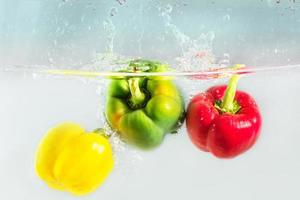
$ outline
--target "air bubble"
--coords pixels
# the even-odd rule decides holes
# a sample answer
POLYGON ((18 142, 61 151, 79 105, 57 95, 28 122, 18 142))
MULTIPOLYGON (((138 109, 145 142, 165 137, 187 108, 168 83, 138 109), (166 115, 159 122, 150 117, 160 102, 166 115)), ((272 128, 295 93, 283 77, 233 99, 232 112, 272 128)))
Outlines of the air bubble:
POLYGON ((109 13, 111 17, 115 16, 118 12, 118 9, 114 7, 112 8, 111 9, 109 13))

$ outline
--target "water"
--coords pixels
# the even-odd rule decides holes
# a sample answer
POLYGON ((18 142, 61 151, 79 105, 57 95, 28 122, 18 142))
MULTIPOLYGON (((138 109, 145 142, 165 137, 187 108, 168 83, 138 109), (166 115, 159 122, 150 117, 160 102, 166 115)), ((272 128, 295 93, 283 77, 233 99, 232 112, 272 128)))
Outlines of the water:
POLYGON ((63 0, 36 1, 0 0, 0 88, 2 96, 0 100, 1 126, 3 139, 0 143, 0 175, 3 179, 0 183, 0 199, 18 199, 26 197, 32 199, 73 199, 72 196, 48 189, 33 173, 33 155, 37 144, 46 129, 62 121, 71 120, 83 124, 89 131, 101 126, 112 135, 111 140, 113 145, 117 164, 113 173, 104 186, 86 199, 141 199, 185 199, 199 199, 199 191, 204 199, 267 199, 300 198, 297 187, 299 176, 299 134, 297 134, 300 111, 297 106, 299 99, 299 86, 300 18, 298 1, 280 1, 264 0, 236 2, 237 1, 137 1, 99 1, 93 0, 83 1, 63 0), (192 95, 203 91, 210 86, 226 82, 228 77, 234 73, 243 74, 240 84, 240 88, 252 94, 260 105, 264 121, 262 135, 255 147, 246 154, 234 160, 226 161, 217 160, 208 154, 199 151, 190 143, 183 125, 177 135, 168 135, 161 147, 152 152, 142 152, 127 146, 107 125, 104 117, 105 97, 109 81, 106 77, 123 76, 172 76, 180 89, 187 104, 192 95), (128 61, 137 58, 153 59, 169 63, 172 69, 170 72, 145 74, 119 73, 118 70, 126 68, 128 61), (237 63, 246 64, 244 69, 234 70, 227 68, 237 63))
POLYGON ((43 3, 35 1, 20 3, 14 8, 11 3, 1 1, 3 10, 0 19, 6 19, 2 24, 0 31, 1 46, 0 63, 1 69, 8 69, 12 67, 21 70, 34 69, 36 74, 43 70, 81 70, 101 72, 117 71, 120 66, 119 62, 134 58, 145 58, 163 61, 169 63, 176 72, 197 71, 205 71, 211 68, 230 66, 237 63, 242 63, 248 66, 270 66, 296 65, 300 63, 298 55, 300 38, 298 38, 300 18, 298 11, 300 4, 296 1, 269 1, 245 2, 238 4, 231 2, 226 3, 211 1, 198 2, 194 1, 135 2, 121 1, 104 2, 90 1, 86 2, 64 1, 47 1, 43 3), (15 18, 11 17, 16 9, 18 14, 15 18), (41 13, 39 18, 32 13, 41 13))
MULTIPOLYGON (((222 2, 212 1, 188 1, 184 2, 176 1, 145 1, 141 2, 135 1, 126 2, 121 5, 116 1, 105 2, 92 0, 87 2, 77 1, 65 1, 58 0, 41 2, 32 0, 25 2, 20 2, 16 0, 7 2, 2 0, 1 5, 2 10, 0 18, 2 26, 1 27, 0 66, 13 65, 44 65, 49 67, 62 66, 72 66, 73 68, 90 63, 96 59, 98 54, 104 54, 112 51, 116 54, 136 58, 138 57, 166 61, 176 68, 182 63, 181 67, 185 67, 191 59, 181 59, 182 55, 202 51, 208 56, 205 63, 224 63, 228 65, 236 63, 244 63, 251 66, 298 64, 299 40, 299 2, 283 1, 279 4, 274 1, 245 1, 238 4, 233 1, 222 2), (180 58, 177 63, 176 58, 180 58)), ((199 70, 199 65, 192 65, 199 70)))
POLYGON ((68 70, 58 69, 42 70, 30 69, 24 70, 25 66, 21 71, 19 68, 13 67, 6 68, 5 71, 8 72, 20 73, 20 72, 32 74, 33 76, 40 75, 48 75, 75 76, 85 78, 103 78, 114 79, 122 77, 124 78, 129 77, 147 77, 156 76, 169 77, 173 79, 177 79, 184 78, 195 80, 203 80, 218 79, 231 76, 235 74, 244 75, 251 75, 259 73, 269 74, 276 73, 284 74, 286 72, 291 72, 293 71, 297 73, 300 69, 300 65, 271 66, 249 67, 244 67, 240 69, 233 69, 233 66, 218 68, 212 65, 211 69, 204 71, 176 71, 172 70, 169 72, 141 72, 137 73, 131 72, 117 72, 103 71, 101 72, 77 70, 68 70))

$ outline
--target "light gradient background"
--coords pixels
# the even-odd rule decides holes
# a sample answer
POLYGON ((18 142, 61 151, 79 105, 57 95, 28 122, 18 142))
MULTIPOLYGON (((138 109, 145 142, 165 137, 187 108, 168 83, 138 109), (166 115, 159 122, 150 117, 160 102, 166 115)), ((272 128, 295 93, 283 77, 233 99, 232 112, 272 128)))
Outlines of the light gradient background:
MULTIPOLYGON (((212 52, 216 57, 216 63, 228 58, 231 63, 245 63, 249 65, 276 65, 300 63, 300 20, 299 1, 282 1, 278 4, 274 1, 253 0, 241 1, 163 1, 129 0, 121 4, 116 1, 92 0, 43 0, 0 0, 0 135, 0 199, 79 199, 66 193, 51 190, 34 175, 33 160, 36 146, 47 129, 65 120, 79 122, 89 130, 103 125, 102 115, 106 82, 100 81, 85 81, 80 79, 34 75, 22 72, 23 66, 43 65, 53 68, 60 66, 75 66, 90 62, 97 54, 110 51, 113 37, 113 51, 121 55, 161 59, 176 64, 174 60, 190 48, 190 40, 198 45, 192 47, 212 52), (17 65, 19 70, 12 72, 5 72, 1 69, 17 65)), ((152 199, 204 199, 208 200, 299 199, 300 169, 300 110, 299 106, 300 76, 299 69, 289 72, 262 74, 245 77, 240 81, 239 88, 247 91, 255 97, 261 109, 264 121, 261 136, 254 148, 243 155, 231 160, 220 160, 198 150, 191 144, 183 127, 178 135, 167 135, 162 146, 153 152, 142 152, 127 148, 117 150, 117 164, 114 171, 105 184, 94 193, 81 199, 152 199)), ((192 93, 203 90, 214 83, 178 80, 179 85, 184 85, 185 100, 192 93)))

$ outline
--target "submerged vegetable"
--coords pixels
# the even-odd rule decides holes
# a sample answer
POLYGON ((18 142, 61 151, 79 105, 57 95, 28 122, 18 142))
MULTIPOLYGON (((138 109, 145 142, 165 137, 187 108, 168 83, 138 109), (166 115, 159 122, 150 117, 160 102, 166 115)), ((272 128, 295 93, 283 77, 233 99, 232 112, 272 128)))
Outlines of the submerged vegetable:
POLYGON ((109 142, 102 132, 98 131, 99 132, 86 133, 82 127, 73 123, 64 123, 52 129, 50 129, 41 142, 37 150, 35 162, 35 167, 37 175, 48 184, 51 188, 68 191, 76 195, 83 195, 91 192, 97 188, 106 178, 112 170, 114 163, 111 146, 109 142))
POLYGON ((236 91, 237 83, 239 75, 233 75, 228 85, 229 86, 216 86, 209 89, 204 93, 196 95, 191 101, 188 106, 186 124, 189 135, 193 143, 199 148, 204 151, 208 151, 221 158, 231 158, 241 154, 253 146, 259 135, 261 124, 261 117, 258 106, 253 98, 247 93, 240 91, 236 91))
MULTIPOLYGON (((111 127, 117 131, 125 141, 143 149, 149 149, 158 146, 162 141, 166 133, 176 131, 184 115, 184 105, 180 93, 170 77, 149 76, 147 77, 120 77, 111 81, 108 91, 106 107, 106 118, 111 127)), ((157 62, 141 60, 135 60, 130 63, 128 72, 136 73, 143 72, 162 72, 168 70, 168 66, 157 62)))

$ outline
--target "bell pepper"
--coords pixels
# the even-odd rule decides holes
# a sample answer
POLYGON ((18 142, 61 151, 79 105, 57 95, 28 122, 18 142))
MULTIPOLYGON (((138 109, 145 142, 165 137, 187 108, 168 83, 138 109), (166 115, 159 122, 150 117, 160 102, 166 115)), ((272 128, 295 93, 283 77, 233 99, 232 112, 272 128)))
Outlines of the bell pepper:
MULTIPOLYGON (((142 149, 150 149, 158 146, 162 141, 166 133, 168 133, 176 131, 182 122, 184 115, 184 104, 180 93, 176 86, 173 82, 170 77, 154 76, 143 77, 131 76, 129 77, 120 77, 116 79, 112 79, 108 89, 106 105, 106 117, 109 124, 114 130, 116 130, 125 141, 142 149)), ((142 72, 163 72, 168 70, 168 66, 162 63, 143 60, 135 60, 130 63, 127 72, 137 73, 142 72)))
POLYGON ((245 92, 236 90, 239 75, 235 74, 230 80, 228 86, 224 85, 211 87, 205 92, 194 96, 188 105, 186 123, 188 134, 193 143, 200 149, 211 153, 220 158, 232 158, 243 153, 253 146, 259 135, 262 121, 259 109, 254 99, 250 95, 245 92))
POLYGON ((88 133, 79 125, 72 123, 63 123, 48 131, 48 132, 44 137, 38 147, 35 160, 35 170, 37 175, 48 184, 51 188, 68 191, 76 195, 83 195, 94 191, 106 178, 112 170, 114 163, 111 146, 108 140, 102 131, 88 133))

